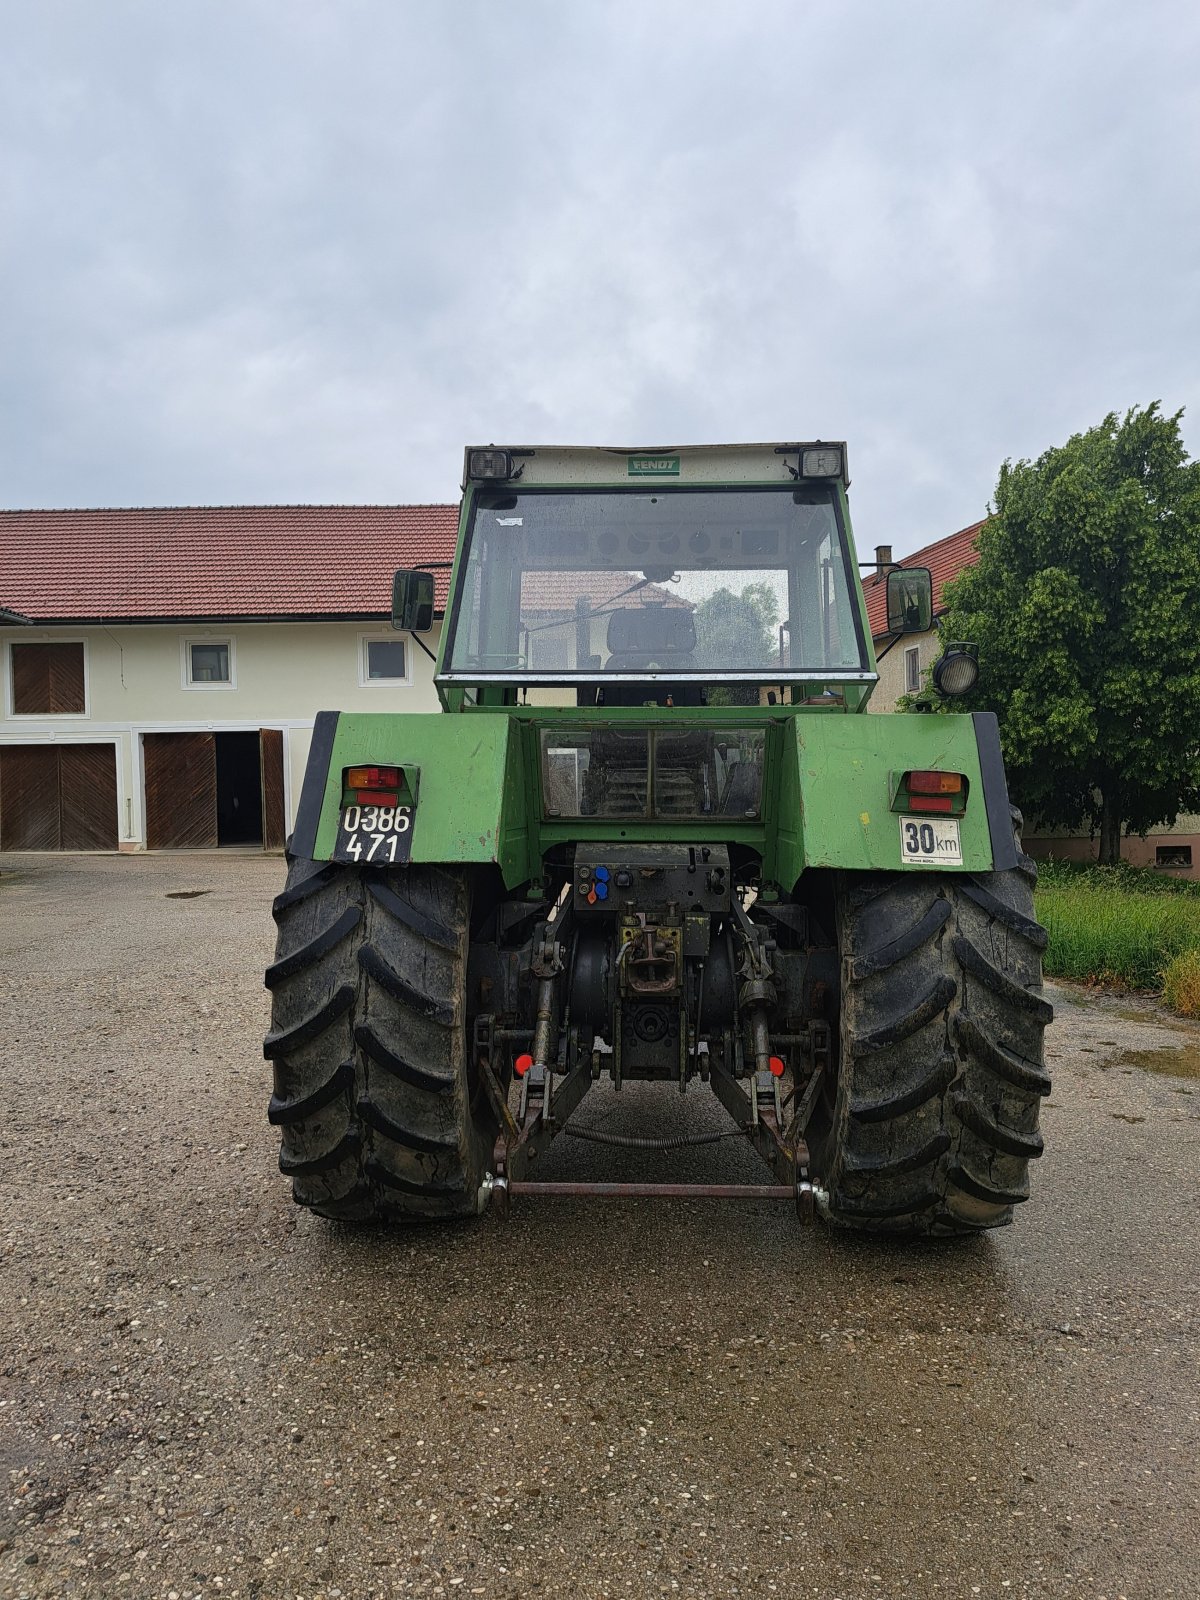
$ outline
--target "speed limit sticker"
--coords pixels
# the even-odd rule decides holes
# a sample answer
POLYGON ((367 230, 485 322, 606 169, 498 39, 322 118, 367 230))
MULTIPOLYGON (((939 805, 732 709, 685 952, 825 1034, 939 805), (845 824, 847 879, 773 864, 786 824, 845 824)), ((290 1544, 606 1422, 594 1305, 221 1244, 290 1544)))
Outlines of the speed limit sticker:
POLYGON ((901 864, 958 866, 962 864, 962 857, 958 819, 920 819, 905 817, 900 819, 901 864))

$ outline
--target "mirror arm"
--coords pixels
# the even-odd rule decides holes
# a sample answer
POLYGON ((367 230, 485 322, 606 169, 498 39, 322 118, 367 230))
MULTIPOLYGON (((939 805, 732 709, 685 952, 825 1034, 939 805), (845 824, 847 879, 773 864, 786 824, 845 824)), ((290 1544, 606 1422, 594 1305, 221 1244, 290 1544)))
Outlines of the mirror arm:
POLYGON ((434 652, 431 651, 421 638, 419 634, 413 632, 408 635, 436 666, 437 658, 434 652))

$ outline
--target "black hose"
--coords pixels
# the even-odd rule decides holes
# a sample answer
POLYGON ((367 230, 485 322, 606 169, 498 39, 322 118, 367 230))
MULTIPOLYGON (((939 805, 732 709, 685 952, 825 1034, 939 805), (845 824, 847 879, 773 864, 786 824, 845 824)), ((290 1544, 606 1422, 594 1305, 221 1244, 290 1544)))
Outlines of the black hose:
POLYGON ((723 1131, 692 1136, 680 1135, 661 1138, 638 1136, 625 1136, 568 1124, 560 1131, 565 1135, 590 1142, 646 1151, 669 1151, 688 1147, 712 1144, 726 1139, 746 1137, 741 1130, 723 1131))

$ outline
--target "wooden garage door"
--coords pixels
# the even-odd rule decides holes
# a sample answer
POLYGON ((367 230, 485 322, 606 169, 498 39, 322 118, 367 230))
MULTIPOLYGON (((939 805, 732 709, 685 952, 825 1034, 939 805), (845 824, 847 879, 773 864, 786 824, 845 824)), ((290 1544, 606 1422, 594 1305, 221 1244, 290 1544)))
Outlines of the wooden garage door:
POLYGON ((7 850, 116 850, 118 841, 116 751, 110 744, 46 745, 0 747, 0 848, 7 850))
POLYGON ((211 732, 151 734, 143 735, 147 845, 149 849, 184 848, 215 848, 218 844, 215 739, 211 732))
POLYGON ((261 729, 260 734, 261 776, 263 812, 263 846, 265 851, 277 851, 284 849, 286 829, 283 758, 283 733, 277 729, 261 729))

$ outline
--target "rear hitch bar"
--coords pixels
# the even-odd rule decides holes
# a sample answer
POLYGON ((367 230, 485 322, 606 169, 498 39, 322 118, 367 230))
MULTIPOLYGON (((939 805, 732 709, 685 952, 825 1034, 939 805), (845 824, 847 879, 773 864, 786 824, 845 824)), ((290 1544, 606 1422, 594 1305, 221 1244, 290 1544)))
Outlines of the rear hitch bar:
POLYGON ((817 1191, 810 1181, 801 1178, 794 1184, 706 1184, 690 1183, 537 1181, 513 1180, 487 1173, 480 1190, 480 1211, 491 1203, 500 1215, 508 1216, 512 1198, 578 1198, 611 1200, 670 1199, 746 1200, 794 1203, 800 1220, 813 1221, 817 1191))

